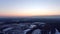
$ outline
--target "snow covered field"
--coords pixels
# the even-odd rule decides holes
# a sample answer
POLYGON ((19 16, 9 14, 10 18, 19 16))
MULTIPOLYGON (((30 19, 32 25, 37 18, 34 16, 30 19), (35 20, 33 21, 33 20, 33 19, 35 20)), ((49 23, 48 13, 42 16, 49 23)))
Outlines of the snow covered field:
MULTIPOLYGON (((40 29, 39 31, 38 29, 34 31, 33 34, 39 34, 40 33, 40 29)), ((60 34, 57 29, 55 34, 60 34)))
MULTIPOLYGON (((40 30, 41 32, 41 30, 38 29, 36 30, 31 34, 41 34, 40 30)), ((57 29, 55 34, 60 34, 57 29)), ((23 33, 25 34, 27 32, 23 33)), ((49 32, 49 34, 50 34, 50 33, 49 32)))
MULTIPOLYGON (((7 29, 3 29, 3 31, 10 30, 11 28, 15 30, 12 30, 16 34, 17 32, 18 34, 25 34, 27 30, 28 31, 29 29, 26 30, 26 31, 23 30, 23 26, 25 28, 26 23, 25 25, 21 25, 21 24, 14 24, 14 25, 4 25, 4 28, 5 26, 10 27, 10 28, 7 28, 7 29), (13 27, 13 28, 12 27, 13 27)), ((41 32, 40 32, 41 30, 38 29, 34 31, 32 34, 41 34, 41 32)), ((60 34, 56 28, 56 33, 55 34, 60 34)), ((35 27, 35 25, 31 25, 30 28, 32 28, 35 27)), ((11 32, 11 31, 8 31, 8 32, 11 32)), ((27 28, 29 28, 27 27, 27 28)))

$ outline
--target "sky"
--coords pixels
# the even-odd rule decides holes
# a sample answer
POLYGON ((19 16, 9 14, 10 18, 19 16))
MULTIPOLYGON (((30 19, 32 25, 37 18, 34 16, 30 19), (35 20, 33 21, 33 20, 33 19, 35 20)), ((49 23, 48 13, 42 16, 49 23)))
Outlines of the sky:
POLYGON ((60 15, 60 0, 0 0, 0 16, 36 16, 39 15, 37 16, 46 15, 60 15))

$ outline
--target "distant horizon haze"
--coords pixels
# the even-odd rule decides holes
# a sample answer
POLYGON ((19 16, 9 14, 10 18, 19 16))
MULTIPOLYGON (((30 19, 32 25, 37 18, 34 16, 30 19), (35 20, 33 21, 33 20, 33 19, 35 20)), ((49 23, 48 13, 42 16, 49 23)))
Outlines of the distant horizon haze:
POLYGON ((60 15, 60 0, 0 0, 0 16, 45 16, 48 15, 46 16, 55 15, 60 15))

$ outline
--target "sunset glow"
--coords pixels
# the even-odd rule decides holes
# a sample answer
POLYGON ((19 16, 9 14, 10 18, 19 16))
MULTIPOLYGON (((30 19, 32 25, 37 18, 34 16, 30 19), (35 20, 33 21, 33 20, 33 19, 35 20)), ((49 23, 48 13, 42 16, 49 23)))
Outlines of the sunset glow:
POLYGON ((60 15, 60 0, 8 0, 10 1, 6 0, 2 1, 4 0, 0 0, 0 16, 38 16, 51 15, 60 15))

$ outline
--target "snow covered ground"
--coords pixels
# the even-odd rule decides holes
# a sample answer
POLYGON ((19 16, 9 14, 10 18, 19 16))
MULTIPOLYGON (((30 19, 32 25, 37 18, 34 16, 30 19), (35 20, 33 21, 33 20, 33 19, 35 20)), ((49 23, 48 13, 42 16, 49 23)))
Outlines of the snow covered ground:
POLYGON ((56 34, 60 34, 58 31, 59 30, 56 30, 56 34))
MULTIPOLYGON (((41 34, 41 32, 39 31, 42 31, 38 29, 36 30, 31 34, 41 34)), ((54 34, 60 34, 56 28, 56 33, 54 34)), ((25 34, 27 32, 23 33, 25 34)), ((50 34, 50 33, 49 32, 49 34, 50 34)))
MULTIPOLYGON (((40 34, 40 30, 38 29, 34 31, 33 34, 40 34)), ((55 34, 60 34, 57 29, 55 34)))
MULTIPOLYGON (((15 33, 16 34, 16 32, 20 34, 24 34, 29 30, 31 29, 28 29, 24 31, 20 28, 24 26, 25 29, 25 26, 23 25, 18 24, 14 25, 4 25, 4 28, 5 26, 8 27, 10 27, 8 28, 7 29, 3 29, 3 31, 10 30, 11 29, 15 29, 13 30, 15 33), (14 28, 10 28, 11 27, 12 27, 14 28)), ((41 32, 39 31, 42 31, 38 29, 36 30, 31 34, 41 34, 41 32)), ((36 27, 36 25, 31 25, 30 28, 36 27)), ((56 34, 60 34, 57 29, 56 30, 56 34)))

